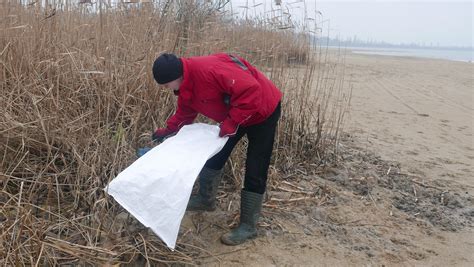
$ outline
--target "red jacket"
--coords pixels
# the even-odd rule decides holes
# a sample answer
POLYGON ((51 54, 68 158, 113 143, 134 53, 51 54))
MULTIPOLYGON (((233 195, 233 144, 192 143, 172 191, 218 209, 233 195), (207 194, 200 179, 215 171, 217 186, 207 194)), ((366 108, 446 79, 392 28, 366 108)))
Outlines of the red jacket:
POLYGON ((260 123, 268 118, 276 108, 281 99, 282 94, 276 86, 258 70, 242 58, 233 59, 227 54, 220 53, 208 56, 181 58, 183 65, 183 81, 179 89, 178 106, 174 115, 167 120, 167 129, 176 133, 183 125, 192 123, 199 112, 212 120, 219 122, 227 128, 236 131, 239 126, 248 126, 260 123))

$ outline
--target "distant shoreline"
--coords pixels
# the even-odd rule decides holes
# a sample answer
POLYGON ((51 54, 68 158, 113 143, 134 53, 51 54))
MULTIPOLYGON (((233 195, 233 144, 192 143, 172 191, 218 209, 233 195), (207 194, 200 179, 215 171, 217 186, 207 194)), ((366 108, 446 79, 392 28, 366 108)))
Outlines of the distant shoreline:
POLYGON ((461 47, 453 46, 455 47, 437 46, 419 46, 413 45, 415 46, 405 45, 388 45, 390 44, 384 45, 353 45, 335 44, 331 44, 330 42, 329 46, 332 47, 338 47, 363 48, 384 49, 403 49, 424 50, 439 50, 460 51, 473 51, 474 53, 474 47, 461 47))
POLYGON ((429 59, 447 60, 451 61, 473 63, 474 51, 472 50, 459 50, 437 49, 404 48, 388 47, 349 47, 329 46, 328 48, 332 50, 336 49, 340 49, 349 51, 354 54, 366 55, 381 56, 406 57, 429 59))
POLYGON ((359 40, 342 40, 335 38, 323 37, 317 38, 313 36, 312 41, 324 46, 337 47, 352 47, 382 49, 387 49, 391 48, 396 49, 408 49, 431 50, 439 50, 462 51, 474 51, 474 47, 472 45, 468 46, 440 45, 430 45, 415 43, 398 43, 398 44, 381 41, 379 42, 366 42, 359 40))

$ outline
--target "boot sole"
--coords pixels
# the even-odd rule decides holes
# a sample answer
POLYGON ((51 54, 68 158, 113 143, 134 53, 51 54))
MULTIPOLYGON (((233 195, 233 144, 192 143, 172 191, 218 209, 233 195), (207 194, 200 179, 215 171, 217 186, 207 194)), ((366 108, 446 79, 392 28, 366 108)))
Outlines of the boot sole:
POLYGON ((226 245, 230 246, 234 246, 242 244, 250 240, 256 239, 255 238, 259 235, 255 234, 250 236, 241 242, 234 242, 226 238, 225 235, 221 236, 221 242, 226 245))

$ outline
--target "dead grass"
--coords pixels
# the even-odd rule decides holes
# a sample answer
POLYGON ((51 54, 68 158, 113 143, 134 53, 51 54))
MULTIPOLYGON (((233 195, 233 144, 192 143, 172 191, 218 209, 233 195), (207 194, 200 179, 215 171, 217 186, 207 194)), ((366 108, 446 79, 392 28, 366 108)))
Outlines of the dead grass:
MULTIPOLYGON (((52 265, 72 263, 79 264, 114 264, 133 261, 140 256, 150 263, 192 263, 193 257, 204 250, 178 241, 178 250, 170 252, 157 237, 131 227, 132 218, 123 217, 121 208, 102 191, 104 186, 135 159, 134 152, 136 148, 149 142, 149 132, 163 123, 174 112, 175 96, 158 89, 149 70, 154 59, 163 51, 174 52, 182 56, 201 55, 223 51, 242 55, 261 68, 284 91, 283 112, 275 148, 273 172, 292 172, 300 166, 320 165, 334 150, 347 101, 342 92, 343 81, 338 64, 331 63, 325 58, 326 52, 310 44, 306 36, 264 21, 233 21, 223 11, 223 0, 199 5, 189 1, 161 1, 161 5, 144 4, 111 6, 101 1, 94 5, 74 5, 68 1, 49 1, 50 7, 41 7, 38 3, 19 6, 15 0, 0 4, 0 111, 0 154, 2 158, 0 173, 0 262, 5 265, 52 265)), ((229 169, 237 187, 241 184, 243 150, 233 154, 229 169)))

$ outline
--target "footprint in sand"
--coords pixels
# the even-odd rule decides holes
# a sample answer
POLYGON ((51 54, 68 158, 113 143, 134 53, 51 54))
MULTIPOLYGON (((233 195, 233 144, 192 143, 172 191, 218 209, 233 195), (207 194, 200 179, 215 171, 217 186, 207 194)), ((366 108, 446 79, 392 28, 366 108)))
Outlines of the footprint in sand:
POLYGON ((446 135, 443 135, 439 136, 440 139, 446 142, 450 142, 451 141, 444 136, 446 135))
POLYGON ((393 136, 393 141, 396 143, 401 143, 399 142, 406 140, 402 137, 400 136, 402 135, 396 135, 398 136, 393 136))
POLYGON ((436 161, 437 159, 440 163, 447 164, 453 164, 457 163, 455 162, 450 159, 444 158, 438 158, 440 157, 436 158, 436 161))
POLYGON ((442 172, 441 177, 445 177, 456 178, 456 174, 450 173, 443 173, 442 172))
POLYGON ((441 122, 439 125, 444 128, 451 128, 449 124, 447 124, 451 121, 447 120, 440 120, 441 122))
POLYGON ((411 256, 409 257, 415 260, 421 260, 426 258, 427 257, 426 254, 420 251, 410 251, 412 250, 408 251, 408 255, 411 256))
POLYGON ((468 136, 472 136, 472 132, 468 130, 468 126, 461 126, 463 127, 458 127, 457 130, 459 132, 465 132, 464 135, 468 136))
MULTIPOLYGON (((403 114, 398 112, 396 112, 398 111, 389 111, 386 113, 395 114, 403 114)), ((383 112, 383 110, 378 110, 381 112, 383 112)))

